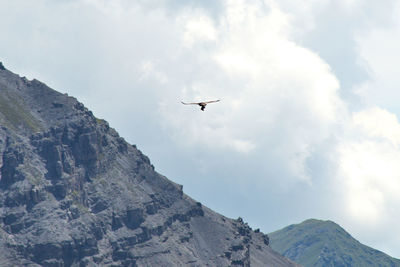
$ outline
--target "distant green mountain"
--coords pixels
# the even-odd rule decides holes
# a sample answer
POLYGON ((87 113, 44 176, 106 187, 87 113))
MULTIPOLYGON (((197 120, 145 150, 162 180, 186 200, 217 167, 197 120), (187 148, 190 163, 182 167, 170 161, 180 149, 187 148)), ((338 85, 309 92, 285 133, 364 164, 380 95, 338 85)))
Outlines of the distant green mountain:
POLYGON ((393 258, 382 252, 364 245, 355 239, 337 224, 331 221, 324 221, 311 219, 298 224, 291 225, 275 232, 268 234, 270 238, 270 245, 272 248, 286 257, 305 267, 326 267, 330 266, 335 267, 379 267, 396 267, 400 266, 400 260, 393 258))

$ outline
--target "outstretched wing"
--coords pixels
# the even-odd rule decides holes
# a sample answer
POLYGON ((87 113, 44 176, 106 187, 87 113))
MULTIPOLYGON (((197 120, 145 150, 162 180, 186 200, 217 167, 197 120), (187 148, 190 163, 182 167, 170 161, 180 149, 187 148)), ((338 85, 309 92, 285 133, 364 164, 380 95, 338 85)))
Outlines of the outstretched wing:
POLYGON ((195 103, 197 102, 191 103, 186 103, 181 101, 182 104, 187 105, 197 105, 201 103, 195 103))
POLYGON ((222 100, 211 100, 213 101, 202 102, 206 104, 213 103, 221 101, 222 100))

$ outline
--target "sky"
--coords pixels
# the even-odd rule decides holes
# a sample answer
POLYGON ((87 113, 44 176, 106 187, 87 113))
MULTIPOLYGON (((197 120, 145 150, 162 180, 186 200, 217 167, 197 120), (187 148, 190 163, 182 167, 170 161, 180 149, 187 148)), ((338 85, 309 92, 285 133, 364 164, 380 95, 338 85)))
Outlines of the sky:
POLYGON ((129 142, 149 156, 157 171, 183 186, 185 193, 225 216, 233 218, 242 217, 253 228, 258 228, 267 233, 310 218, 335 221, 361 242, 400 259, 400 126, 400 78, 396 64, 400 59, 400 0, 286 0, 73 0, 0 0, 0 59, 7 68, 21 76, 38 79, 56 90, 76 97, 98 117, 105 119, 129 142), (222 99, 219 103, 208 105, 204 113, 196 106, 184 106, 179 101, 196 101, 222 99))

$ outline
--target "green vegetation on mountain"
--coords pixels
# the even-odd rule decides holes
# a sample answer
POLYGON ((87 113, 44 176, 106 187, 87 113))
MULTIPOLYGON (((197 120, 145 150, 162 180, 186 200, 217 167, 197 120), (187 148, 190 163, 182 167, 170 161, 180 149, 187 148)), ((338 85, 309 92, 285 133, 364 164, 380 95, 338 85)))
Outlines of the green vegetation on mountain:
POLYGON ((0 90, 2 90, 2 94, 0 94, 0 121, 1 125, 9 126, 9 127, 14 129, 22 126, 26 127, 30 129, 34 132, 40 129, 35 118, 27 111, 25 109, 18 101, 9 95, 5 96, 6 95, 3 91, 3 88, 0 87, 0 90))
POLYGON ((318 266, 325 267, 329 266, 340 267, 367 267, 371 266, 376 267, 380 266, 385 267, 395 267, 400 266, 400 260, 391 257, 384 253, 364 245, 355 239, 337 224, 331 221, 324 221, 311 219, 298 224, 291 225, 275 232, 269 234, 271 247, 278 252, 288 258, 305 267, 318 266))

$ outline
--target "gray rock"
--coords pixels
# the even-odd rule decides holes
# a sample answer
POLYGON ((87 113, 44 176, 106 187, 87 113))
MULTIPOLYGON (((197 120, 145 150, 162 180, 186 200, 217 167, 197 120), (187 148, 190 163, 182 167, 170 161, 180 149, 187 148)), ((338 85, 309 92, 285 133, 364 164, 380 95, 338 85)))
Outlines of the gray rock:
POLYGON ((243 266, 297 266, 293 262, 272 251, 268 245, 268 237, 259 231, 253 231, 241 220, 232 220, 214 212, 184 194, 181 186, 172 182, 155 171, 148 158, 134 146, 130 145, 106 122, 97 118, 74 98, 58 93, 37 80, 30 81, 12 73, 0 66, 0 252, 0 266, 243 266))

